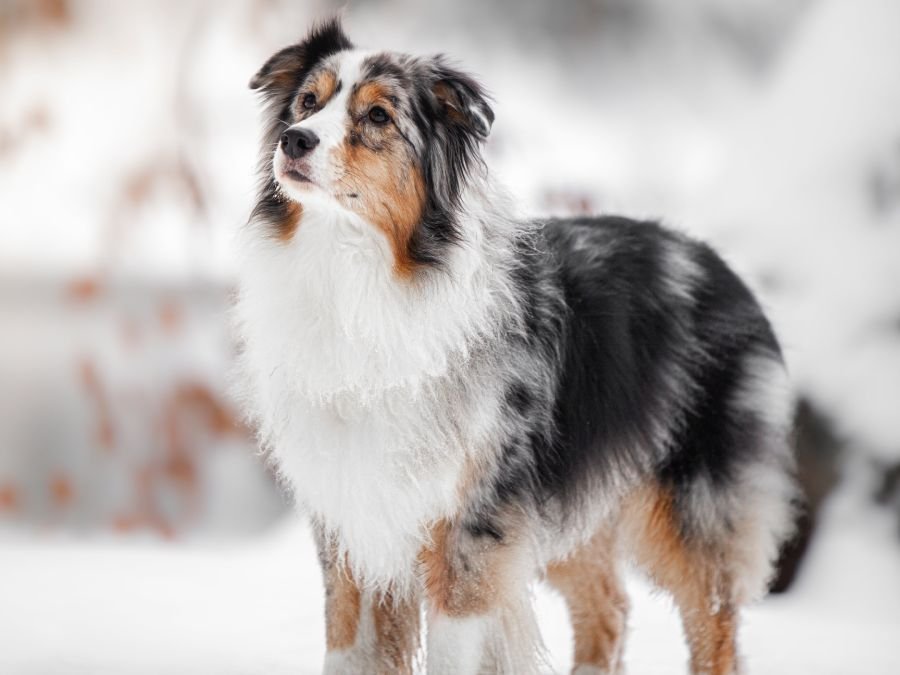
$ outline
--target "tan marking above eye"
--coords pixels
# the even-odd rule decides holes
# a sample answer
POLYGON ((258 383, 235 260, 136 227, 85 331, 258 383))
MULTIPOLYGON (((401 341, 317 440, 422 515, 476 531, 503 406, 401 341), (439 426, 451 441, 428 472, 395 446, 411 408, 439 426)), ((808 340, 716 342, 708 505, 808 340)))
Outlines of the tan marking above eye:
POLYGON ((316 110, 325 106, 335 93, 337 88, 337 76, 335 72, 331 70, 322 70, 305 83, 304 87, 300 91, 297 96, 295 106, 295 111, 297 115, 301 117, 310 114, 316 110), (316 106, 312 109, 307 109, 304 105, 304 100, 307 94, 315 95, 316 101, 316 106))
POLYGON ((351 97, 350 106, 355 116, 365 116, 372 107, 382 107, 389 117, 393 117, 395 113, 394 103, 395 99, 390 90, 385 84, 378 82, 366 82, 357 86, 351 97))

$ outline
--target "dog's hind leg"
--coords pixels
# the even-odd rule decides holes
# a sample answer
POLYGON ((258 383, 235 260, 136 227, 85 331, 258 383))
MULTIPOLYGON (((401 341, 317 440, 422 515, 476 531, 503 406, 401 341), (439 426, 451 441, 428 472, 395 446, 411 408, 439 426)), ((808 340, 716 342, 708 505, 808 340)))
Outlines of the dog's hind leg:
POLYGON ((561 593, 567 604, 574 633, 574 650, 573 675, 617 675, 621 673, 624 641, 629 603, 618 570, 614 537, 604 529, 567 558, 552 563, 547 567, 546 577, 551 586, 561 593))
POLYGON ((729 559, 727 541, 709 542, 687 536, 671 497, 664 489, 649 487, 636 491, 627 501, 622 514, 623 532, 639 566, 643 568, 657 585, 670 592, 679 610, 690 653, 690 670, 693 675, 734 675, 739 672, 736 638, 740 597, 732 571, 735 567, 729 559))

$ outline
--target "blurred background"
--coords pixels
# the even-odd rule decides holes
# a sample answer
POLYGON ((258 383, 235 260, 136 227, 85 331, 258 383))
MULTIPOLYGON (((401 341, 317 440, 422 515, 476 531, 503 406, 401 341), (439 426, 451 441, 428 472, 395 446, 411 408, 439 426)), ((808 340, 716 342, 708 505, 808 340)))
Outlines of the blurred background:
MULTIPOLYGON (((252 207, 259 113, 248 79, 273 51, 302 37, 311 22, 344 9, 346 30, 359 46, 448 54, 481 78, 495 98, 496 121, 487 146, 488 162, 528 214, 614 213, 651 217, 710 240, 756 289, 772 317, 799 392, 798 449, 810 509, 783 561, 775 596, 751 612, 745 651, 753 673, 900 673, 900 656, 890 646, 900 627, 900 8, 896 0, 575 0, 567 1, 235 0, 0 0, 0 673, 199 673, 316 672, 323 647, 318 576, 309 537, 258 454, 229 391, 235 346, 228 323, 235 264, 231 241, 252 207)), ((684 655, 672 609, 632 581, 637 598, 628 661, 636 672, 683 672, 684 655)), ((567 634, 556 598, 538 595, 554 668, 568 667, 567 634)))

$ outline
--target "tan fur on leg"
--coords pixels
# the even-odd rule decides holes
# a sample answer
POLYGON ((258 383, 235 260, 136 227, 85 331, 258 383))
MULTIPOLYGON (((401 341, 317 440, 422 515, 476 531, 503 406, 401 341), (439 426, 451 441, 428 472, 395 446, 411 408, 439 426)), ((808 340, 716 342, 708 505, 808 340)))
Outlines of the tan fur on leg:
POLYGON ((620 672, 628 606, 628 601, 617 572, 613 537, 605 531, 598 534, 568 558, 553 563, 547 567, 547 581, 562 594, 567 604, 574 633, 574 662, 573 671, 580 666, 593 666, 602 672, 610 674, 620 672))
POLYGON ((419 601, 415 598, 401 599, 388 592, 379 594, 361 589, 353 577, 347 561, 337 555, 336 548, 321 535, 318 539, 326 596, 326 673, 344 673, 365 672, 374 675, 411 675, 419 642, 419 601))
POLYGON ((441 521, 433 527, 431 536, 432 544, 421 552, 419 559, 424 572, 426 595, 432 607, 445 614, 458 617, 485 613, 502 602, 510 579, 506 574, 512 562, 511 558, 520 550, 510 542, 499 543, 488 537, 472 538, 447 521, 441 521))
POLYGON ((337 560, 336 555, 329 555, 327 561, 323 561, 323 578, 326 596, 325 601, 326 627, 326 646, 329 651, 349 648, 354 644, 360 623, 361 601, 361 592, 344 560, 337 560))
POLYGON ((659 487, 647 487, 634 493, 627 502, 622 515, 622 527, 637 561, 658 585, 671 592, 680 612, 691 656, 691 672, 695 675, 732 675, 739 671, 736 646, 737 610, 723 543, 719 542, 718 548, 711 543, 687 542, 678 522, 671 497, 659 487))
POLYGON ((386 593, 373 607, 376 642, 379 665, 384 668, 383 672, 399 675, 409 675, 413 673, 414 661, 419 642, 419 634, 420 614, 419 601, 395 598, 391 593, 386 593))

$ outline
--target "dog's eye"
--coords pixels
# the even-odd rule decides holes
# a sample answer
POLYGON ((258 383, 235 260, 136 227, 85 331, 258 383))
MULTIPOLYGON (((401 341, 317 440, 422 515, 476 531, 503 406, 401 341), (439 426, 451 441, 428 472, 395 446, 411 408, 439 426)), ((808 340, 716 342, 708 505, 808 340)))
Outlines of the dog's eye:
POLYGON ((304 109, 310 110, 315 108, 317 102, 316 97, 313 93, 308 93, 304 95, 302 101, 302 105, 304 109))
POLYGON ((389 117, 387 113, 382 107, 378 106, 373 106, 370 110, 368 114, 369 119, 376 124, 384 124, 389 121, 389 117))

